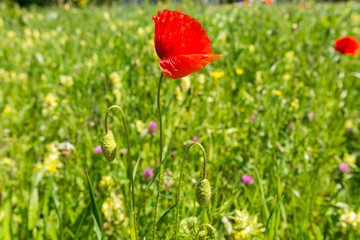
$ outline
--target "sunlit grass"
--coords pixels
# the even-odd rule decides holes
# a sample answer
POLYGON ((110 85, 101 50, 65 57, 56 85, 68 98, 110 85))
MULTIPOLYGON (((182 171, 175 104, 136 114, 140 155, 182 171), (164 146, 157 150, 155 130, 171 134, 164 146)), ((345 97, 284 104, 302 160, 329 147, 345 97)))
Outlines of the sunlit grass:
MULTIPOLYGON (((184 167, 180 231, 184 239, 193 239, 200 223, 211 221, 220 239, 324 239, 358 239, 360 222, 359 159, 360 59, 338 54, 333 48, 335 39, 348 34, 360 40, 360 4, 350 3, 337 5, 321 4, 302 8, 298 5, 260 6, 207 6, 183 5, 181 11, 194 17, 202 24, 213 43, 214 53, 222 54, 221 58, 199 72, 179 80, 165 79, 162 86, 164 141, 166 150, 171 146, 165 166, 165 188, 160 207, 160 216, 173 207, 176 200, 176 184, 187 141, 197 136, 208 155, 207 178, 211 183, 213 195, 207 211, 196 203, 195 189, 202 170, 202 154, 195 149, 184 167), (348 162, 351 173, 343 174, 337 169, 341 162, 348 162), (241 180, 244 175, 251 175, 255 183, 245 185, 241 180)), ((84 168, 88 170, 103 223, 102 230, 104 239, 130 239, 128 213, 128 181, 126 177, 126 143, 120 116, 113 115, 109 123, 118 143, 118 157, 110 165, 103 155, 94 153, 94 148, 99 144, 103 134, 106 109, 114 103, 122 107, 127 120, 134 165, 140 158, 135 179, 135 193, 138 205, 139 236, 143 236, 151 230, 156 190, 156 183, 146 192, 147 181, 142 173, 147 167, 155 168, 158 158, 159 134, 147 134, 150 121, 157 121, 156 108, 156 86, 160 71, 153 43, 154 25, 151 16, 164 8, 157 6, 138 7, 130 6, 118 8, 86 6, 82 8, 60 8, 0 9, 0 239, 97 239, 90 207, 90 200, 84 168), (75 148, 67 155, 59 150, 59 143, 69 141, 75 148)), ((175 211, 170 211, 159 225, 158 233, 162 240, 174 235, 175 211)), ((176 10, 176 5, 166 7, 176 10)))

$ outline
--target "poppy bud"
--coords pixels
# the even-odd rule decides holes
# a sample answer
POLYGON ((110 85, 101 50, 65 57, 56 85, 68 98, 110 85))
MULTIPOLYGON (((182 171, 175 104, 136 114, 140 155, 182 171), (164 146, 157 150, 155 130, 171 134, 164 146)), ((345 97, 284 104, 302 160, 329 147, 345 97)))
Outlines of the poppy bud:
POLYGON ((199 205, 203 205, 207 204, 210 200, 211 196, 211 189, 209 181, 206 179, 201 179, 198 183, 196 189, 196 193, 197 203, 198 201, 199 205))
POLYGON ((101 148, 107 160, 110 162, 114 160, 116 156, 116 150, 117 152, 115 139, 113 133, 110 131, 102 137, 101 142, 101 148))

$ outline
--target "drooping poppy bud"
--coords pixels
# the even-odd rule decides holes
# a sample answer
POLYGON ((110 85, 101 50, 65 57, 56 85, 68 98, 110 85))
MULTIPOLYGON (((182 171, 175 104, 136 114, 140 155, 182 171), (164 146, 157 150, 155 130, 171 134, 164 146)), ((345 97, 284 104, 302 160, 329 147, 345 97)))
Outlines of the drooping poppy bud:
POLYGON ((115 139, 113 133, 110 131, 102 137, 101 142, 101 148, 107 160, 110 162, 114 160, 116 156, 117 148, 115 139))
POLYGON ((209 181, 206 179, 201 179, 198 183, 196 189, 196 197, 197 201, 201 206, 206 204, 210 201, 211 197, 211 187, 209 181))

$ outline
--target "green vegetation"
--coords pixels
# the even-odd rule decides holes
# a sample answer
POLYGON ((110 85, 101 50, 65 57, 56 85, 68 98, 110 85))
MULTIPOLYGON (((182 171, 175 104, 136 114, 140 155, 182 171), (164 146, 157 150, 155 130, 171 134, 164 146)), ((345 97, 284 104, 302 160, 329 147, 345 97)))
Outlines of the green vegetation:
MULTIPOLYGON (((360 3, 308 5, 305 9, 297 5, 242 6, 238 5, 211 6, 182 5, 180 10, 201 22, 213 44, 213 52, 223 56, 197 73, 175 80, 164 77, 161 92, 164 139, 164 187, 159 207, 157 233, 160 239, 172 239, 175 233, 176 212, 180 211, 178 235, 185 239, 222 239, 359 239, 360 213, 359 205, 360 199, 360 59, 337 53, 333 48, 335 39, 348 35, 360 39, 360 3), (204 207, 198 204, 195 191, 203 169, 203 153, 194 146, 184 164, 180 205, 176 207, 179 173, 187 146, 196 135, 207 153, 206 179, 210 182, 212 198, 204 207), (338 165, 348 161, 350 173, 339 172, 338 165), (251 175, 254 182, 246 185, 241 181, 244 175, 251 175)), ((153 168, 156 176, 159 157, 159 134, 149 134, 147 128, 151 121, 158 121, 156 99, 158 79, 161 73, 153 44, 154 26, 151 16, 165 8, 176 10, 176 6, 157 6, 116 8, 87 6, 76 8, 66 5, 61 8, 6 8, 2 5, 0 15, 0 239, 130 239, 129 204, 130 200, 128 159, 135 171, 134 187, 139 236, 151 236, 158 178, 153 177, 149 184, 143 173, 146 168, 153 168), (115 104, 121 106, 125 116, 131 149, 130 159, 121 115, 115 110, 110 113, 109 126, 118 145, 116 160, 108 162, 103 154, 95 154, 94 150, 105 133, 105 115, 108 107, 115 104)))

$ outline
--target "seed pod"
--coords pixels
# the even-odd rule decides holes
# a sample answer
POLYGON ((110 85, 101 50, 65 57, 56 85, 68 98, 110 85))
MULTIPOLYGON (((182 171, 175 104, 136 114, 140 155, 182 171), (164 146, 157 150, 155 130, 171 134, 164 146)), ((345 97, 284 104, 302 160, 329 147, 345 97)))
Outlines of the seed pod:
POLYGON ((198 183, 196 189, 196 193, 197 203, 198 201, 199 205, 203 205, 207 204, 210 200, 211 196, 211 189, 209 181, 206 179, 201 179, 198 183))
POLYGON ((117 152, 115 139, 113 133, 110 131, 102 137, 101 142, 101 148, 107 160, 110 162, 114 160, 116 156, 116 150, 117 152))

